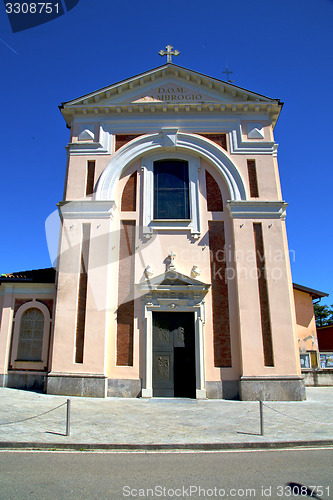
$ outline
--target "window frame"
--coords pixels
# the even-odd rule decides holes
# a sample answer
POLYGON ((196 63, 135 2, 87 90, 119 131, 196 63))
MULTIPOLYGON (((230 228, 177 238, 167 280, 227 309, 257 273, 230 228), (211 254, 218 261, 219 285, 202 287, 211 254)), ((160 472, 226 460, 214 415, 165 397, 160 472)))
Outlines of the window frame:
POLYGON ((200 237, 201 232, 200 227, 199 200, 199 181, 200 157, 179 152, 166 152, 147 156, 141 160, 141 167, 143 174, 142 207, 143 233, 146 238, 150 238, 155 230, 189 230, 192 237, 196 239, 200 237), (154 219, 154 162, 160 160, 180 160, 188 162, 189 196, 189 205, 190 219, 154 219))
POLYGON ((12 346, 9 361, 9 370, 23 370, 46 371, 48 367, 48 356, 50 332, 51 320, 49 311, 45 304, 44 304, 34 299, 22 305, 17 311, 13 320, 14 323, 12 339, 12 346), (26 361, 18 359, 18 354, 21 320, 24 313, 31 308, 39 309, 43 315, 44 321, 41 361, 26 361))
POLYGON ((21 317, 20 324, 19 333, 17 355, 17 359, 14 361, 23 362, 41 362, 42 360, 43 336, 45 319, 43 313, 39 308, 35 307, 30 307, 24 311, 21 317), (37 311, 42 321, 42 328, 38 329, 34 328, 32 338, 28 339, 24 337, 23 323, 26 319, 27 314, 30 311, 37 311), (29 340, 32 341, 36 341, 40 344, 39 349, 39 357, 34 359, 24 359, 24 355, 23 342, 25 343, 29 340), (41 334, 41 338, 37 339, 36 333, 37 329, 41 334))
MULTIPOLYGON (((154 220, 162 222, 166 220, 172 220, 170 221, 179 220, 186 221, 191 220, 190 194, 189 166, 188 162, 183 160, 172 158, 162 160, 155 160, 153 164, 154 179, 153 186, 153 208, 154 220), (155 183, 157 177, 156 168, 163 163, 178 163, 186 168, 186 179, 183 179, 184 184, 188 184, 186 189, 182 188, 182 194, 187 194, 187 197, 182 200, 184 212, 188 212, 188 217, 164 217, 156 216, 155 209, 159 210, 159 203, 156 203, 156 196, 167 189, 164 187, 156 186, 155 183)), ((160 201, 160 199, 157 200, 160 201)))

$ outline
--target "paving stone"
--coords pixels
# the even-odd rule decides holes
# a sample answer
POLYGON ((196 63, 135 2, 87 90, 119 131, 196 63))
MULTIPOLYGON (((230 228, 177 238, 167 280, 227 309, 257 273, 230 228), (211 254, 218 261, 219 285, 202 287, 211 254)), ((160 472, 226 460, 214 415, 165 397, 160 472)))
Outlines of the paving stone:
POLYGON ((169 445, 239 443, 269 443, 306 441, 310 444, 319 440, 333 440, 333 388, 327 387, 316 388, 308 387, 306 401, 292 402, 279 401, 264 403, 264 436, 260 436, 259 411, 259 403, 252 401, 157 399, 94 398, 71 397, 71 436, 66 436, 66 405, 33 419, 29 418, 46 412, 66 402, 66 397, 43 394, 7 388, 0 388, 0 442, 47 443, 51 445, 59 443, 109 445, 169 445), (15 421, 29 419, 22 422, 15 421))

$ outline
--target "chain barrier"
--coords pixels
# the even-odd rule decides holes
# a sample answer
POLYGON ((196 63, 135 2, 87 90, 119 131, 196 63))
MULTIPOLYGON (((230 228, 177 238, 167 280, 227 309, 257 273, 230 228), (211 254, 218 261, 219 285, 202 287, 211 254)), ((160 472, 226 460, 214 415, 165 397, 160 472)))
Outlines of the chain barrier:
POLYGON ((263 403, 263 407, 264 406, 277 413, 292 419, 303 422, 308 423, 322 425, 333 425, 333 423, 327 423, 319 422, 308 420, 300 419, 300 418, 289 415, 282 412, 267 405, 268 404, 263 403))
POLYGON ((0 426, 7 425, 9 425, 24 422, 33 419, 37 418, 53 411, 63 406, 67 405, 67 402, 66 402, 52 409, 39 414, 34 416, 28 417, 24 419, 14 421, 10 422, 0 423, 0 426))

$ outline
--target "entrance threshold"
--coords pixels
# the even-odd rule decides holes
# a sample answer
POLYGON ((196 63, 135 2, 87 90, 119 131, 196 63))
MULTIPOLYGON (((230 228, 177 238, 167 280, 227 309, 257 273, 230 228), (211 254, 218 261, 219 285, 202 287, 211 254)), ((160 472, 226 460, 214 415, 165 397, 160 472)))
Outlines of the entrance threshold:
POLYGON ((148 402, 153 403, 169 403, 173 404, 178 403, 192 403, 196 404, 199 402, 195 399, 191 398, 171 398, 173 397, 167 398, 162 398, 156 397, 154 398, 150 398, 149 397, 148 402))

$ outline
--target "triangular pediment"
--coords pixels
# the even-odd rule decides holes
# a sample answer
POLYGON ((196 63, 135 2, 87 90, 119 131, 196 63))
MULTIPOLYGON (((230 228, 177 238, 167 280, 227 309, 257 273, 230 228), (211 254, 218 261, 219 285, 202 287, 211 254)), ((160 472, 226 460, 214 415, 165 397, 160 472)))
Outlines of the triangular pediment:
POLYGON ((82 113, 101 111, 103 107, 109 113, 113 108, 119 109, 124 106, 137 105, 149 107, 153 104, 160 105, 166 104, 171 105, 181 105, 222 104, 257 103, 281 106, 279 100, 269 98, 234 85, 173 64, 170 63, 109 86, 71 101, 62 104, 61 109, 64 115, 71 109, 81 109, 82 113))
POLYGON ((85 115, 103 115, 104 120, 113 113, 149 113, 171 111, 199 112, 204 111, 223 113, 236 112, 244 114, 261 112, 269 116, 274 127, 283 104, 277 99, 272 99, 234 85, 173 64, 168 62, 167 64, 114 84, 71 101, 65 102, 59 108, 70 127, 74 116, 85 115))
POLYGON ((205 290, 209 289, 210 285, 202 282, 192 277, 183 274, 174 270, 169 270, 164 273, 155 277, 146 280, 137 286, 141 289, 153 290, 166 288, 167 289, 174 288, 205 290))

